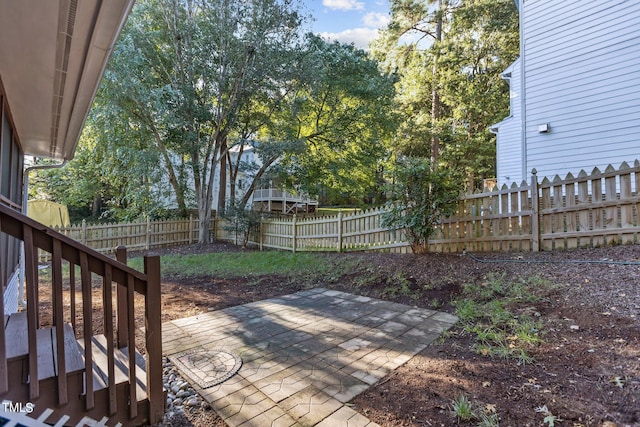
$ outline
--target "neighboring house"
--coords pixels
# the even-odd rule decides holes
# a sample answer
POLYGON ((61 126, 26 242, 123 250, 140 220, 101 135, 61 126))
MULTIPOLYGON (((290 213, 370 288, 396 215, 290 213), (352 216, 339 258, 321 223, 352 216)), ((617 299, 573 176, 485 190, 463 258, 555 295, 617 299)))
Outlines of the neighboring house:
MULTIPOLYGON (((161 341, 158 328, 155 341, 147 338, 147 368, 137 367, 133 339, 135 331, 125 326, 133 324, 133 298, 123 297, 122 288, 131 293, 146 293, 150 286, 156 286, 159 294, 159 267, 157 258, 147 260, 155 265, 148 273, 140 273, 57 233, 23 214, 25 186, 24 155, 60 160, 61 164, 72 158, 85 121, 113 46, 133 4, 133 0, 0 0, 0 283, 3 293, 0 309, 4 314, 4 322, 0 330, 0 400, 14 402, 0 406, 0 424, 4 425, 14 411, 25 410, 46 419, 50 408, 57 418, 76 425, 83 416, 128 424, 160 421, 163 410, 161 341), (111 300, 112 282, 118 282, 118 327, 112 325, 112 312, 105 316, 103 336, 96 335, 88 325, 93 321, 91 295, 92 277, 102 277, 105 284, 102 306, 111 300), (38 284, 38 250, 49 253, 51 258, 51 285, 38 284), (63 301, 62 269, 70 265, 81 274, 64 282, 83 294, 80 302, 75 300, 76 291, 69 294, 72 304, 63 301), (26 280, 27 309, 15 314, 16 282, 26 280), (51 300, 50 315, 45 317, 39 302, 46 294, 51 300), (79 317, 85 320, 85 332, 76 341, 76 321, 79 317), (24 245, 25 277, 19 277, 20 245, 24 245)), ((159 299, 153 309, 158 312, 151 317, 160 324, 159 299)))
MULTIPOLYGON (((318 205, 318 201, 304 194, 290 192, 286 191, 278 184, 278 180, 268 179, 269 171, 262 178, 263 184, 259 185, 250 196, 246 207, 262 212, 269 212, 287 214, 302 212, 307 213, 314 212, 318 205)), ((257 172, 263 164, 253 145, 245 144, 240 155, 240 145, 235 145, 229 149, 229 155, 232 165, 237 165, 239 155, 241 164, 237 174, 234 191, 236 200, 241 200, 249 189, 257 172)), ((169 187, 166 181, 157 187, 158 194, 164 194, 165 196, 160 195, 160 199, 163 206, 169 209, 175 209, 177 205, 175 200, 175 196, 169 187)), ((221 164, 217 164, 214 184, 212 202, 212 209, 217 210, 221 183, 220 185, 221 164)), ((231 199, 231 180, 227 166, 225 170, 226 176, 226 198, 227 204, 231 199)), ((194 187, 193 179, 190 173, 187 184, 190 188, 194 187)))
MULTIPOLYGON (((278 180, 266 179, 263 178, 264 184, 257 187, 249 199, 248 204, 254 211, 286 214, 305 213, 315 212, 319 202, 305 194, 288 192, 278 185, 278 180)), ((242 151, 241 164, 245 167, 241 167, 236 182, 236 199, 244 196, 249 188, 256 174, 256 172, 262 165, 262 161, 259 156, 255 154, 255 148, 251 145, 245 145, 242 151)), ((233 164, 237 163, 240 150, 240 146, 235 146, 230 149, 230 153, 233 164)), ((230 194, 227 188, 227 197, 230 194)), ((230 186, 229 179, 226 184, 230 186)), ((267 176, 270 174, 267 170, 267 176)))
POLYGON ((613 0, 571 0, 550 2, 541 0, 516 0, 520 16, 520 57, 502 74, 510 86, 511 116, 490 128, 497 136, 497 178, 499 186, 530 179, 532 169, 536 169, 539 177, 565 176, 570 172, 576 175, 582 168, 589 174, 595 166, 603 170, 610 164, 617 168, 624 160, 631 165, 640 155, 640 17, 640 2, 613 0))

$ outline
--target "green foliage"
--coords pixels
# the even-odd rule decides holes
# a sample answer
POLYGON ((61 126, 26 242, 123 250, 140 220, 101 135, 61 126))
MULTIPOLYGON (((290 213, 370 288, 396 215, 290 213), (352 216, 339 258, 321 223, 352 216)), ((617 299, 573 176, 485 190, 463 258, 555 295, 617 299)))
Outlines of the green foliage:
MULTIPOLYGON (((194 2, 183 0, 140 0, 136 5, 113 53, 106 76, 102 94, 107 102, 103 104, 121 116, 118 122, 143 131, 138 142, 159 155, 157 167, 166 173, 165 179, 171 185, 172 197, 180 210, 186 212, 187 205, 197 206, 200 222, 200 240, 204 241, 211 216, 214 188, 219 162, 233 143, 244 143, 246 135, 257 135, 270 121, 270 112, 278 110, 283 99, 302 80, 297 76, 302 55, 300 26, 303 20, 295 0, 252 0, 240 2, 194 2)), ((105 122, 101 132, 111 134, 113 122, 105 122)))
POLYGON ((259 231, 260 223, 260 213, 256 211, 248 209, 244 204, 239 203, 236 201, 228 204, 225 210, 220 216, 224 219, 228 221, 228 225, 224 225, 224 230, 233 233, 235 237, 236 243, 241 245, 243 249, 246 248, 248 242, 251 235, 259 231))
POLYGON ((456 204, 459 193, 460 185, 456 177, 450 170, 442 168, 434 171, 427 160, 418 158, 403 158, 397 162, 394 177, 395 183, 391 189, 390 202, 388 206, 388 211, 383 217, 383 226, 397 228, 404 228, 408 234, 414 254, 428 251, 428 239, 432 236, 439 221, 455 212, 456 204))
POLYGON ((465 284, 461 298, 453 302, 464 332, 474 335, 477 340, 472 349, 482 355, 516 360, 523 365, 533 361, 527 350, 542 342, 543 324, 537 312, 530 316, 531 308, 528 304, 540 301, 553 287, 549 282, 533 277, 526 281, 508 282, 503 275, 491 275, 481 282, 465 284), (528 295, 527 299, 522 298, 523 293, 528 295))
POLYGON ((479 427, 499 427, 499 415, 496 413, 490 413, 482 412, 479 417, 479 423, 476 425, 479 427))
POLYGON ((473 419, 475 415, 472 404, 466 396, 467 395, 461 395, 458 399, 453 401, 452 405, 453 411, 455 415, 459 420, 466 421, 473 419))
POLYGON ((398 76, 396 100, 404 114, 395 139, 395 146, 400 154, 429 157, 431 153, 431 142, 434 137, 440 141, 440 164, 463 171, 470 184, 495 175, 495 140, 488 128, 509 115, 509 96, 507 84, 502 81, 501 74, 517 57, 519 52, 518 12, 512 0, 392 0, 391 5, 391 22, 373 49, 375 56, 382 61, 389 70, 395 70, 398 76))
POLYGON ((394 105, 394 75, 381 73, 376 61, 372 60, 364 51, 351 45, 325 41, 319 37, 311 35, 307 39, 307 56, 304 62, 309 78, 304 89, 296 93, 290 109, 284 112, 280 119, 289 134, 304 141, 304 148, 297 152, 286 152, 280 164, 280 178, 289 188, 298 188, 309 194, 322 196, 324 202, 331 204, 358 203, 375 200, 381 187, 382 171, 389 156, 389 140, 395 129, 397 121, 394 105))

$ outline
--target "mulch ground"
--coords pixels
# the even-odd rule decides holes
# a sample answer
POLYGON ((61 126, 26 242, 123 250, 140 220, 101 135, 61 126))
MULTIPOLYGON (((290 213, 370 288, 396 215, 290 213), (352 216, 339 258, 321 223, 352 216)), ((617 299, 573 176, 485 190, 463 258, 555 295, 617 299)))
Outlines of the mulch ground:
MULTIPOLYGON (((451 405, 464 394, 480 412, 498 414, 500 426, 640 426, 640 246, 619 246, 596 249, 583 249, 558 252, 473 254, 480 259, 452 254, 403 255, 378 253, 356 254, 317 254, 332 259, 354 258, 354 270, 343 276, 308 280, 280 276, 242 277, 164 277, 163 282, 163 321, 184 317, 319 286, 454 313, 453 304, 465 283, 481 283, 491 276, 500 275, 507 282, 535 277, 547 279, 557 286, 530 310, 539 313, 544 325, 543 343, 529 349, 534 361, 523 364, 516 360, 484 356, 473 350, 474 339, 460 328, 456 328, 351 402, 353 408, 382 426, 481 426, 479 419, 465 421, 455 418, 451 405), (618 262, 636 263, 624 266, 618 262)), ((212 410, 199 409, 171 419, 168 425, 225 426, 212 410)), ((189 254, 216 251, 240 251, 238 247, 222 243, 166 249, 165 253, 189 254)))

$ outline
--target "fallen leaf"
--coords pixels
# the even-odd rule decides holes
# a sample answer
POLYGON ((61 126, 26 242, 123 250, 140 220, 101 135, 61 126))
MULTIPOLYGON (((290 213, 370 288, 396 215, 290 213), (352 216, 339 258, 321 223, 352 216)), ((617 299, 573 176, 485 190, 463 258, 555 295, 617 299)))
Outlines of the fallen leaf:
POLYGON ((485 381, 482 383, 482 387, 489 387, 491 386, 491 382, 487 381, 485 381))
POLYGON ((497 411, 496 405, 494 404, 486 404, 485 408, 485 412, 489 414, 496 413, 497 411))

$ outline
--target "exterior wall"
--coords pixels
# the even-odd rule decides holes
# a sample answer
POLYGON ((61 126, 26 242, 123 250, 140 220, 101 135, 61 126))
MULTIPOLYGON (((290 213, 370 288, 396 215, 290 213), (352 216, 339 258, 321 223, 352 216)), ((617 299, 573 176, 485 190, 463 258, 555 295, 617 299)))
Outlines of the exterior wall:
MULTIPOLYGON (((618 165, 625 161, 631 164, 640 157, 640 36, 640 2, 605 0, 569 0, 558 2, 528 0, 520 3, 521 25, 521 56, 523 65, 525 134, 526 157, 521 167, 524 180, 535 167, 540 177, 577 173, 582 169, 589 173, 596 167, 603 169, 609 164, 618 165), (548 133, 539 133, 538 126, 548 124, 550 129, 548 133)), ((514 153, 507 151, 513 143, 504 141, 512 136, 502 135, 502 125, 499 132, 498 155, 498 180, 502 184, 514 153)))
MULTIPOLYGON (((163 206, 169 209, 175 209, 177 205, 173 191, 167 179, 154 188, 163 206)), ((254 175, 251 171, 247 172, 239 171, 235 192, 237 198, 242 197, 250 185, 254 175)), ((219 193, 220 185, 220 176, 221 168, 218 162, 215 172, 212 201, 212 208, 216 211, 218 204, 219 193)), ((243 163, 257 167, 261 166, 260 158, 256 156, 252 148, 245 148, 241 160, 243 163)), ((187 188, 194 189, 195 185, 193 176, 189 169, 187 173, 187 188)), ((229 199, 231 185, 227 170, 226 191, 227 199, 229 199)), ((231 150, 231 156, 234 163, 237 161, 237 150, 231 150)), ((179 164, 179 160, 175 156, 173 160, 175 164, 179 164)), ((191 207, 195 207, 195 198, 192 200, 191 207)), ((248 206, 251 206, 252 198, 248 201, 248 206)))
MULTIPOLYGON (((0 203, 18 210, 22 207, 22 189, 23 179, 22 175, 23 163, 23 153, 14 129, 5 97, 1 79, 0 80, 0 203)), ((18 267, 20 248, 18 240, 0 232, 0 282, 4 298, 9 304, 5 304, 5 312, 9 313, 17 311, 17 294, 14 289, 18 281, 16 277, 18 267)))
POLYGON ((520 59, 518 59, 502 74, 509 85, 510 91, 510 109, 511 115, 501 122, 493 127, 492 129, 496 130, 497 156, 497 174, 496 176, 499 188, 504 184, 511 185, 512 182, 521 183, 526 177, 522 175, 523 166, 522 161, 521 126, 521 98, 520 81, 521 77, 520 68, 520 59))

